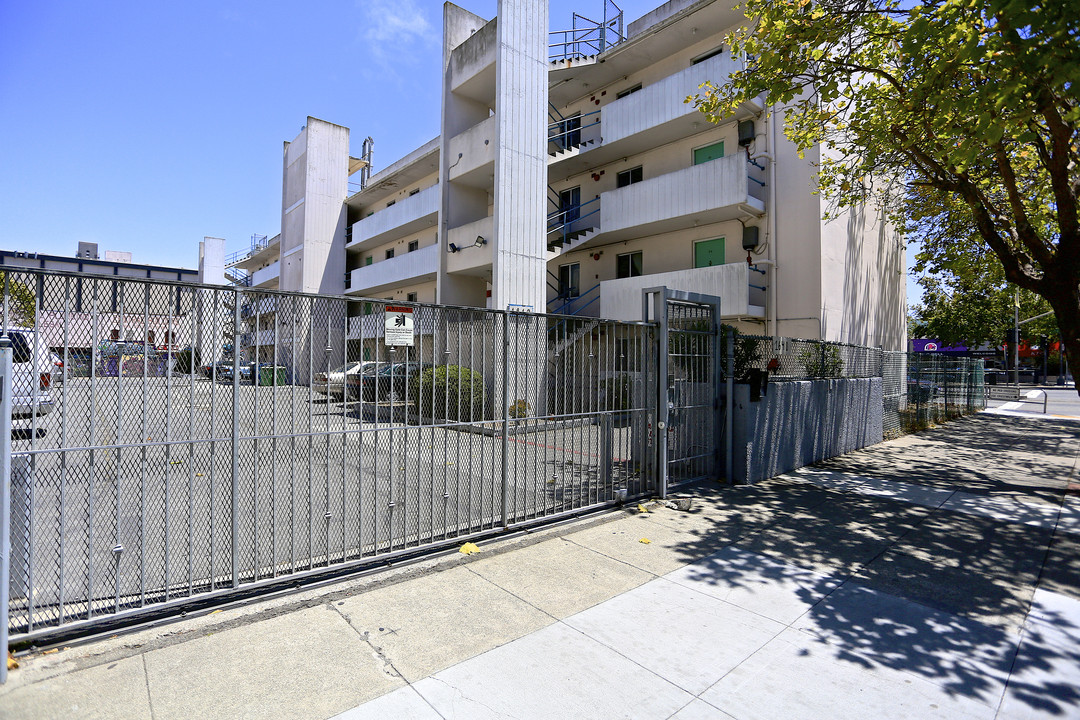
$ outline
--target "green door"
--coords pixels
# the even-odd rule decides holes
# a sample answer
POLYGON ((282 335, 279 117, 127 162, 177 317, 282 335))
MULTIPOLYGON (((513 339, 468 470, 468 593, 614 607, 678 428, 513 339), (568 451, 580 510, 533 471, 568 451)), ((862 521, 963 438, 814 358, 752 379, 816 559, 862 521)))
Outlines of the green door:
POLYGON ((725 263, 725 238, 716 238, 718 239, 706 240, 697 242, 694 246, 694 268, 710 267, 717 265, 721 265, 725 263))
POLYGON ((724 156, 724 142, 720 141, 711 145, 695 149, 694 151, 694 165, 698 165, 724 156))

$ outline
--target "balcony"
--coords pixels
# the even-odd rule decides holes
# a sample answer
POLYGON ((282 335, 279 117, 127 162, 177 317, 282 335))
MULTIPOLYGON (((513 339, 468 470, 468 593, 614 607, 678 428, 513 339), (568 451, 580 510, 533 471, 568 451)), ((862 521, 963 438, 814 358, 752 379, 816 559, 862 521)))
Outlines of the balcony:
POLYGON ((265 267, 256 270, 252 273, 250 286, 254 288, 276 288, 280 274, 280 261, 276 261, 265 267))
POLYGON ((437 184, 400 200, 393 205, 358 221, 352 225, 352 239, 347 246, 348 251, 366 250, 404 235, 413 234, 436 225, 440 198, 439 187, 437 184))
POLYGON ((448 232, 447 249, 451 243, 459 249, 455 252, 449 253, 446 264, 447 272, 486 276, 492 264, 492 248, 491 241, 493 233, 493 216, 488 216, 452 229, 448 232), (476 244, 478 236, 484 238, 487 242, 478 246, 476 244))
POLYGON ((735 262, 717 266, 681 270, 606 281, 601 282, 599 316, 608 319, 631 321, 641 321, 642 290, 646 288, 664 286, 674 289, 717 296, 721 297, 721 316, 728 319, 741 318, 764 318, 766 287, 771 278, 743 262, 735 262))
POLYGON ((489 188, 492 184, 497 130, 494 115, 489 117, 450 139, 447 146, 447 151, 449 160, 448 175, 449 179, 476 188, 489 188))
MULTIPOLYGON (((600 111, 600 124, 592 120, 583 123, 598 140, 591 145, 584 146, 579 154, 560 154, 549 162, 553 181, 629 156, 702 131, 708 125, 704 116, 691 105, 684 102, 686 97, 699 91, 699 86, 706 81, 722 83, 734 72, 743 68, 745 64, 725 52, 644 87, 636 92, 606 104, 600 111)), ((755 104, 747 104, 733 119, 742 119, 762 110, 755 104)))
POLYGON ((366 296, 378 293, 388 288, 399 286, 407 283, 413 284, 435 280, 438 267, 438 254, 441 246, 437 243, 432 245, 363 267, 351 270, 348 294, 366 296))
POLYGON ((599 212, 582 213, 582 219, 575 222, 570 234, 563 233, 563 243, 553 242, 557 235, 549 232, 549 247, 561 246, 563 251, 671 232, 693 226, 761 216, 765 211, 762 186, 751 177, 750 171, 755 169, 740 155, 733 155, 663 175, 599 195, 599 212))

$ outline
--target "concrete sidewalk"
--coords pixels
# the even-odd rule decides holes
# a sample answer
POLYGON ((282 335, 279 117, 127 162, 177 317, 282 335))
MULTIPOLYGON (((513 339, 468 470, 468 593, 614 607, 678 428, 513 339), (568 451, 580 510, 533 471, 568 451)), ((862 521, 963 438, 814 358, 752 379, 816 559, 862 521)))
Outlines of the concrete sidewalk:
POLYGON ((945 717, 1080 717, 1080 496, 1073 484, 1080 442, 1080 422, 983 414, 851 454, 751 487, 693 488, 693 511, 622 512, 483 546, 480 556, 453 555, 316 591, 268 600, 45 655, 25 657, 0 692, 0 717, 216 718, 257 717, 328 718, 638 717, 642 718, 945 717))

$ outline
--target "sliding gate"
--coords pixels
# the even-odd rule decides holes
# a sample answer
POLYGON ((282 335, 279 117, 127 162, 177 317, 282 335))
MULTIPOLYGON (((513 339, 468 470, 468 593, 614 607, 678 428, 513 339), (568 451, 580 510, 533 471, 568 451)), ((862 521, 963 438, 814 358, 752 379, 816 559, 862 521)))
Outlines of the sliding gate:
POLYGON ((9 268, 1 274, 5 334, 16 339, 15 368, 0 380, 0 390, 13 407, 0 432, 11 435, 7 597, 0 600, 13 641, 26 642, 209 599, 367 566, 470 538, 552 519, 656 492, 649 421, 656 411, 657 344, 654 325, 579 318, 9 268))
POLYGON ((720 385, 719 340, 720 298, 712 296, 657 287, 643 290, 643 317, 659 323, 659 367, 657 431, 659 440, 657 452, 658 481, 663 496, 669 486, 719 476, 722 453, 722 419, 718 390, 720 385))

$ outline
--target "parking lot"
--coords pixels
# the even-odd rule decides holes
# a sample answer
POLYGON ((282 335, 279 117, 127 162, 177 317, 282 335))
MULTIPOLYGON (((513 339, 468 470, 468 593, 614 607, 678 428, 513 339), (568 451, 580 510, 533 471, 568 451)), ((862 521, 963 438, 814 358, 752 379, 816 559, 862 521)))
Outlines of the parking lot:
POLYGON ((461 424, 408 425, 406 404, 337 402, 302 386, 234 386, 182 375, 174 378, 71 378, 54 392, 58 409, 35 422, 43 437, 13 443, 13 537, 13 598, 28 587, 34 592, 12 607, 12 626, 31 628, 124 609, 394 552, 501 526, 505 515, 512 524, 613 500, 615 490, 639 481, 643 438, 641 417, 614 422, 598 413, 547 421, 534 418, 508 422, 508 434, 469 432, 461 424), (502 497, 505 464, 508 494, 502 497))

